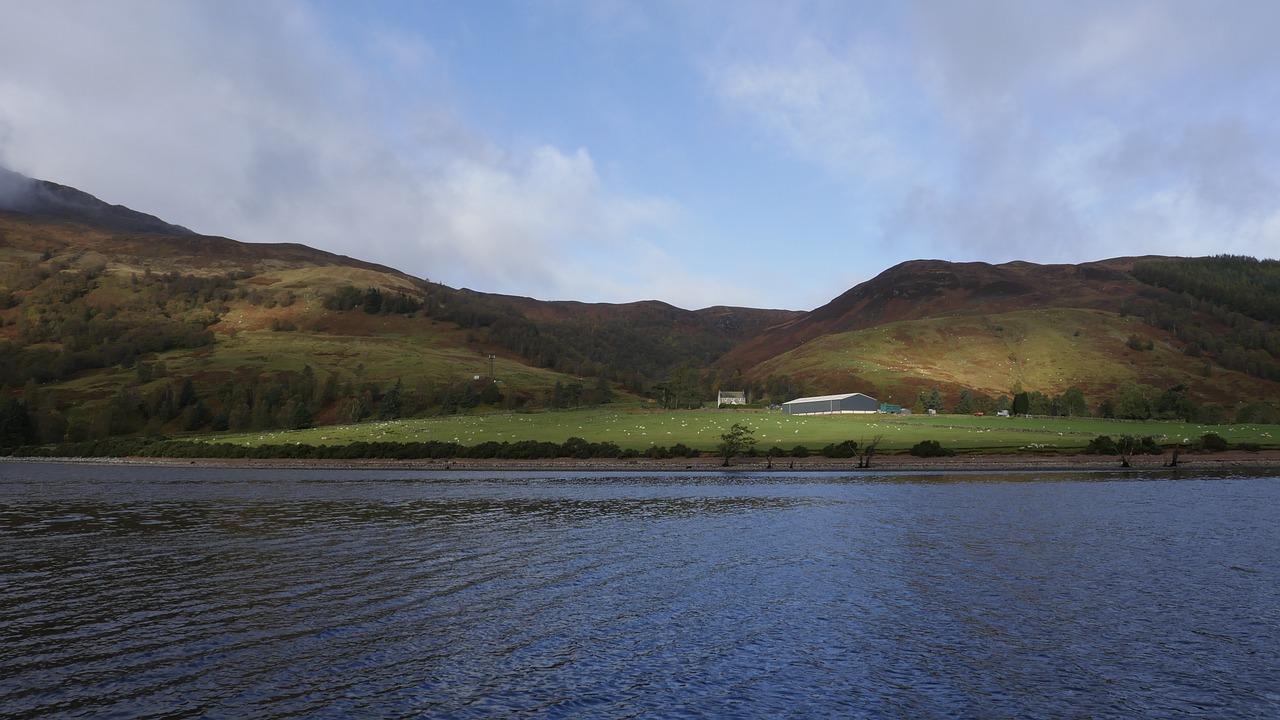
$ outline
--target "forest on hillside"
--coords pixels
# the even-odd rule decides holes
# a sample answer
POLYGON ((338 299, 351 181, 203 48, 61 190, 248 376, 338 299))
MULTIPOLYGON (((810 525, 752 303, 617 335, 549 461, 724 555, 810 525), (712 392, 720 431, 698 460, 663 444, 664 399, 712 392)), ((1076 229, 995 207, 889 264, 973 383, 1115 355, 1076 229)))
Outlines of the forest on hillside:
POLYGON ((1199 301, 1212 304, 1229 312, 1239 313, 1274 326, 1280 325, 1280 261, 1229 255, 1220 255, 1204 258, 1172 258, 1146 261, 1136 264, 1132 272, 1133 276, 1142 282, 1186 294, 1199 301))
POLYGON ((19 386, 28 380, 44 383, 66 379, 82 371, 115 366, 132 367, 139 357, 178 348, 193 348, 213 345, 215 336, 207 329, 218 320, 236 288, 234 276, 200 277, 175 273, 135 275, 126 280, 107 274, 103 265, 73 269, 66 260, 48 260, 37 265, 8 270, 0 296, 0 311, 13 310, 3 315, 3 322, 19 342, 0 342, 0 376, 7 380, 20 379, 19 386))
POLYGON ((503 348, 524 359, 532 366, 580 377, 602 377, 638 394, 644 394, 682 365, 705 366, 733 347, 735 340, 714 324, 689 325, 686 312, 673 308, 664 311, 620 313, 564 320, 532 320, 504 298, 427 283, 420 300, 399 295, 391 297, 375 288, 342 287, 324 298, 324 307, 337 312, 362 312, 370 314, 418 312, 432 320, 448 322, 471 332, 474 341, 484 345, 503 348))
POLYGON ((1212 358, 1221 366, 1271 381, 1280 381, 1280 261, 1225 255, 1206 258, 1174 258, 1148 261, 1137 264, 1131 274, 1140 281, 1168 291, 1129 301, 1123 306, 1127 311, 1140 313, 1148 324, 1169 332, 1184 343, 1187 356, 1212 358))

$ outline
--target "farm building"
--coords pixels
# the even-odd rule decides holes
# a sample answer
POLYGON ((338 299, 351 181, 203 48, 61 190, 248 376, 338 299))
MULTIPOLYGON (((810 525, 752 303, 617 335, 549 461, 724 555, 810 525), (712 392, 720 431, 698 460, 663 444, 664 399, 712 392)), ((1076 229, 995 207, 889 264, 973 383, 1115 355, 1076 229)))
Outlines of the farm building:
POLYGON ((718 406, 729 405, 746 405, 745 391, 719 391, 717 403, 718 406))
POLYGON ((799 398, 783 404, 783 411, 788 414, 829 414, 852 413, 877 413, 880 409, 880 404, 877 400, 862 393, 851 393, 847 394, 799 398))

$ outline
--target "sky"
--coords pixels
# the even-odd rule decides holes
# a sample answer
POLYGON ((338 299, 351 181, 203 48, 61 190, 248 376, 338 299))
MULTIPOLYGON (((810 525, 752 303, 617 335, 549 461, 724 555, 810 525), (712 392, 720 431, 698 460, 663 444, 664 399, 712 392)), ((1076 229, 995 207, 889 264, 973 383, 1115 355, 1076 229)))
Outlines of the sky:
POLYGON ((932 258, 954 261, 1077 263, 1119 256, 1236 254, 1276 258, 1280 244, 1280 3, 1269 0, 879 0, 791 1, 715 0, 342 1, 336 0, 0 0, 0 164, 29 176, 61 183, 203 233, 250 242, 294 242, 379 263, 446 285, 542 299, 616 303, 655 299, 689 309, 720 305, 810 310, 903 260, 932 258))

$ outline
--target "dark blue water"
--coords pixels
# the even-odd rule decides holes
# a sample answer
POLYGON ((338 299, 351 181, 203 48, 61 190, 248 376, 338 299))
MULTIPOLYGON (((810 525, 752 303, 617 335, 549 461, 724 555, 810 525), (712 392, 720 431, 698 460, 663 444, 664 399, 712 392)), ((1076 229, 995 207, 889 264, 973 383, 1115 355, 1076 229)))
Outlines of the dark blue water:
POLYGON ((7 717, 478 717, 1280 718, 1280 478, 1248 476, 994 475, 630 475, 177 469, 0 462, 0 713, 7 717))

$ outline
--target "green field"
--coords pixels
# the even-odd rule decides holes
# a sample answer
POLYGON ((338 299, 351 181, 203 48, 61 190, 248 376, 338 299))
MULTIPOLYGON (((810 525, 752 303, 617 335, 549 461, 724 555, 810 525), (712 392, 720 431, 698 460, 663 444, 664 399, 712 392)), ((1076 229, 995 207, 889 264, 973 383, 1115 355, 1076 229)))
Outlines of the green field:
POLYGON ((851 440, 867 442, 880 435, 882 452, 904 452, 922 440, 937 440, 945 447, 962 452, 1076 452, 1098 435, 1152 435, 1163 445, 1189 445, 1209 431, 1220 435, 1232 444, 1255 443, 1264 448, 1280 447, 1280 425, 1204 425, 1164 422, 1122 422, 1093 419, 1036 419, 944 415, 932 416, 850 415, 828 416, 791 416, 778 411, 752 410, 707 410, 667 411, 610 407, 598 409, 523 414, 503 413, 375 422, 301 430, 199 436, 200 440, 253 446, 285 444, 335 445, 356 442, 455 442, 469 446, 485 442, 547 441, 561 443, 574 436, 590 442, 612 442, 624 449, 643 450, 653 446, 669 447, 680 443, 710 453, 735 422, 751 428, 760 450, 775 446, 789 451, 800 444, 816 452, 828 444, 851 440))

